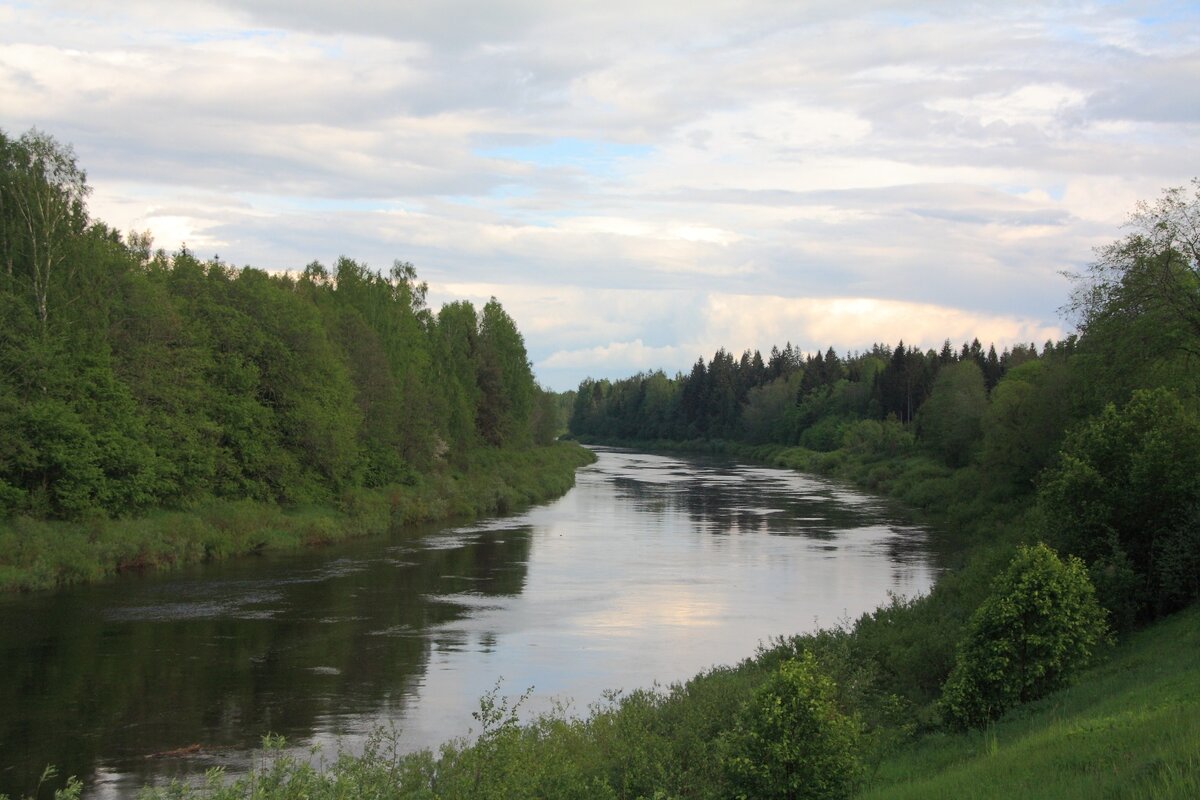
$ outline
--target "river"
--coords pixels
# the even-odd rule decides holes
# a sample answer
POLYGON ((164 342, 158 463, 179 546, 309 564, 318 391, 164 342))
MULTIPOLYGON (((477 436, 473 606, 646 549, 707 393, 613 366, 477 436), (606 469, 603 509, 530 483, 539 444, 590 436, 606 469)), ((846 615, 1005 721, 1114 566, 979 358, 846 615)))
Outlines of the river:
POLYGON ((463 526, 430 528, 315 550, 246 558, 34 596, 0 598, 0 791, 17 797, 32 791, 46 763, 84 779, 89 798, 127 797, 146 782, 196 775, 213 766, 244 771, 262 734, 276 732, 298 746, 354 749, 376 726, 394 726, 406 748, 430 747, 468 731, 480 697, 499 683, 501 695, 517 696, 532 686, 527 711, 545 710, 557 698, 581 713, 607 689, 630 689, 683 679, 711 665, 739 661, 771 637, 839 624, 879 605, 892 593, 911 595, 929 590, 938 570, 925 532, 899 523, 885 502, 835 483, 793 472, 714 460, 598 449, 598 462, 577 472, 577 486, 561 499, 525 512, 463 526))

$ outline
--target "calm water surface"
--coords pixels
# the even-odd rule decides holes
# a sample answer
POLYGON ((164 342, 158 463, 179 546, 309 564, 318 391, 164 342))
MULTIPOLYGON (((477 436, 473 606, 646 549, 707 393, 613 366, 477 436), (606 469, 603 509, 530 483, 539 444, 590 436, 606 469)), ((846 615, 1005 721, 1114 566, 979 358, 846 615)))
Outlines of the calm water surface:
POLYGON ((479 697, 501 681, 500 693, 515 696, 533 686, 528 710, 545 710, 554 699, 571 699, 581 712, 606 689, 630 689, 683 679, 713 664, 737 662, 771 637, 835 624, 878 606, 890 592, 911 595, 928 590, 938 569, 924 532, 899 524, 881 501, 823 480, 786 471, 720 462, 600 449, 598 463, 579 471, 576 488, 559 501, 523 513, 463 527, 431 529, 308 552, 247 559, 42 596, 0 599, 0 793, 29 793, 47 762, 85 779, 91 797, 131 796, 137 786, 223 766, 234 772, 245 768, 263 733, 278 732, 295 744, 355 747, 375 726, 395 724, 404 745, 416 750, 468 732, 479 697))

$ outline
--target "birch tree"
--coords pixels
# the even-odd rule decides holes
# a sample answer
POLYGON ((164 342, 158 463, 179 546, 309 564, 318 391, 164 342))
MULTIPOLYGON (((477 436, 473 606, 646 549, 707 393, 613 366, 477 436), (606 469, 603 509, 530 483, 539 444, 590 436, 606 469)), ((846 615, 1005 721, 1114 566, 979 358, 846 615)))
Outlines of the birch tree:
POLYGON ((70 235, 81 231, 86 223, 85 199, 91 191, 86 182, 86 173, 78 167, 73 149, 60 144, 48 134, 32 129, 14 142, 6 141, 0 154, 0 216, 4 221, 4 238, 0 243, 4 250, 4 266, 10 281, 22 266, 27 270, 37 316, 44 329, 49 317, 51 283, 68 258, 70 235))

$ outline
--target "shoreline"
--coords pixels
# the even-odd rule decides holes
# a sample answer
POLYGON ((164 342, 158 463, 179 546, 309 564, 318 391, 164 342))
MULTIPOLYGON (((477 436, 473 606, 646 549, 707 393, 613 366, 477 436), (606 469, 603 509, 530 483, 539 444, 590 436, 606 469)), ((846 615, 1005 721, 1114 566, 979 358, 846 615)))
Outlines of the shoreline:
POLYGON ((124 572, 164 569, 269 551, 310 547, 381 534, 414 524, 471 519, 490 514, 502 514, 561 496, 574 486, 575 470, 595 460, 594 455, 579 443, 560 442, 540 448, 481 450, 472 454, 466 470, 444 467, 410 484, 395 484, 374 489, 349 489, 342 493, 338 506, 288 507, 259 501, 214 499, 184 510, 160 510, 134 519, 92 517, 74 521, 40 520, 20 516, 0 521, 0 593, 52 590, 76 584, 97 582, 124 572))

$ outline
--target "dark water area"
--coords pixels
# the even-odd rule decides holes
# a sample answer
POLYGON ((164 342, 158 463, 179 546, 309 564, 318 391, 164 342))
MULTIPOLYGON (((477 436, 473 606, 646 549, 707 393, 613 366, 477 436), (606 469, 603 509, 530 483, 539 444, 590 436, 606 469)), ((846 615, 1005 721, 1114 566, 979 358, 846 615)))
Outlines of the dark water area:
POLYGON ((353 751, 377 726, 394 726, 404 747, 418 750, 467 733, 480 697, 500 682, 500 693, 514 697, 533 687, 526 709, 535 713, 562 699, 580 714, 607 689, 630 689, 687 678, 710 665, 737 662, 770 638, 838 624, 886 602, 890 592, 909 596, 929 590, 939 567, 927 533, 904 525, 885 503, 835 483, 787 471, 715 461, 600 449, 598 463, 578 471, 576 488, 559 500, 523 513, 458 527, 432 528, 304 552, 249 558, 42 595, 0 598, 0 791, 17 797, 32 791, 45 764, 84 779, 90 797, 129 797, 143 784, 200 774, 217 765, 233 773, 247 769, 263 734, 278 733, 299 748, 322 745, 330 758, 340 746, 353 751))

